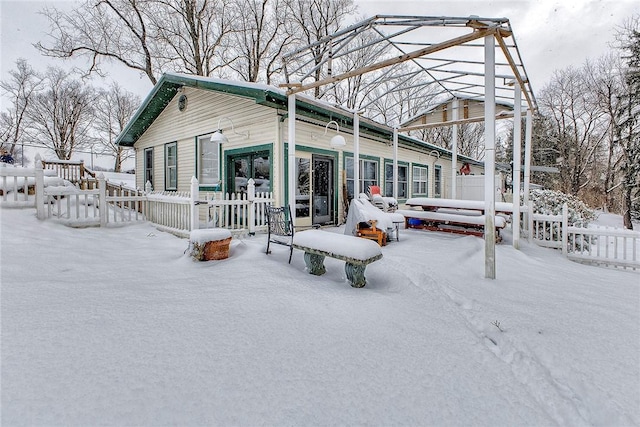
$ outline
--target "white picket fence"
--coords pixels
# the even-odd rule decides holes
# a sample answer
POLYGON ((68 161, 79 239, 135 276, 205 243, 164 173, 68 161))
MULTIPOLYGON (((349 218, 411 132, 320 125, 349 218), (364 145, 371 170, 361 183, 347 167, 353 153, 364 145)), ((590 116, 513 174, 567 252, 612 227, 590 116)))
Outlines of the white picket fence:
POLYGON ((564 255, 575 261, 605 266, 636 270, 640 270, 640 232, 630 230, 591 226, 587 227, 579 227, 569 224, 568 215, 568 208, 565 203, 561 214, 557 215, 534 214, 530 216, 528 226, 529 236, 536 244, 546 247, 561 249, 564 255))
POLYGON ((35 197, 29 197, 29 187, 35 186, 36 168, 22 168, 4 163, 0 163, 0 190, 2 193, 0 200, 3 207, 35 207, 35 197))
POLYGON ((109 184, 101 174, 91 182, 82 181, 83 188, 65 183, 59 178, 51 185, 45 186, 45 178, 41 160, 37 156, 34 168, 27 168, 0 166, 0 182, 2 193, 0 200, 1 207, 36 207, 38 219, 52 219, 73 227, 124 225, 140 221, 150 221, 160 229, 182 237, 188 237, 191 230, 201 228, 221 227, 230 229, 235 235, 267 230, 266 207, 273 203, 273 193, 256 193, 253 180, 249 180, 246 194, 227 194, 215 193, 210 200, 200 195, 198 180, 193 177, 190 192, 152 192, 149 184, 145 192, 109 184))

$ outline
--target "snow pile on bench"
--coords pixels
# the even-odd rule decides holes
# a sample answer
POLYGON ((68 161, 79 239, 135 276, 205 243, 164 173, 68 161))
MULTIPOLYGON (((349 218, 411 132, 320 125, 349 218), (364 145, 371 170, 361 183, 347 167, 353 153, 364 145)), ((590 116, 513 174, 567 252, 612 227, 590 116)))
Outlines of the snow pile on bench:
POLYGON ((346 222, 344 235, 357 235, 357 225, 362 222, 368 222, 373 220, 377 221, 376 227, 388 233, 395 230, 395 222, 401 223, 404 222, 404 216, 398 213, 398 210, 394 213, 384 212, 375 206, 367 199, 361 198, 351 200, 346 222))
POLYGON ((317 250, 356 260, 364 261, 382 254, 381 249, 374 241, 318 230, 307 230, 295 234, 293 241, 294 245, 317 250))
MULTIPOLYGON (((464 214, 442 213, 434 211, 404 210, 399 210, 396 212, 403 215, 407 218, 413 218, 442 223, 462 224, 472 226, 485 226, 485 215, 470 215, 464 214)), ((496 215, 494 224, 496 228, 504 228, 506 225, 506 220, 503 216, 496 215)))

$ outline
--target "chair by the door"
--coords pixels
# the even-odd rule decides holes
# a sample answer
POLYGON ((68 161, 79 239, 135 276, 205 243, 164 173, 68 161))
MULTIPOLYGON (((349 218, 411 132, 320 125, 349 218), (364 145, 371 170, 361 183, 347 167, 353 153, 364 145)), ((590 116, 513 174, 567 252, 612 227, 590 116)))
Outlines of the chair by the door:
POLYGON ((275 243, 289 246, 290 250, 289 263, 291 262, 293 247, 292 245, 294 232, 294 228, 291 219, 291 212, 289 206, 281 207, 267 206, 267 213, 268 235, 266 254, 270 254, 270 243, 275 243))

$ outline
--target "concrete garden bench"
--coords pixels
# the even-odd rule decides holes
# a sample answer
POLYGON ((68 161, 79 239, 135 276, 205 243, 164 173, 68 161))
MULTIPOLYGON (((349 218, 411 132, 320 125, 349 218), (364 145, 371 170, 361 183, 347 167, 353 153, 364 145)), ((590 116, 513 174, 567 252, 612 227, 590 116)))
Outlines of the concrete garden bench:
POLYGON ((380 246, 371 240, 362 239, 357 237, 318 230, 307 230, 295 234, 292 247, 304 251, 305 264, 310 274, 321 275, 325 273, 324 258, 329 257, 345 261, 345 273, 352 287, 360 288, 366 286, 365 270, 367 265, 382 258, 380 246))

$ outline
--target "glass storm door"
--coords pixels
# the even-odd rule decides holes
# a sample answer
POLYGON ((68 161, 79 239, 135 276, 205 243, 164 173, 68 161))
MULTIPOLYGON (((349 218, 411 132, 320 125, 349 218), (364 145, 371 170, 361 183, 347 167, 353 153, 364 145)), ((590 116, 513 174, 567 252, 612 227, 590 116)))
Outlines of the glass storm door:
POLYGON ((327 224, 333 222, 334 214, 334 210, 333 201, 334 197, 333 166, 333 159, 328 157, 313 155, 312 158, 313 165, 312 170, 313 189, 312 190, 312 224, 327 224))
POLYGON ((255 183, 255 192, 258 193, 271 191, 270 174, 270 165, 269 152, 258 152, 246 154, 231 156, 227 162, 227 172, 229 185, 228 191, 234 193, 246 193, 249 178, 253 178, 255 183))

